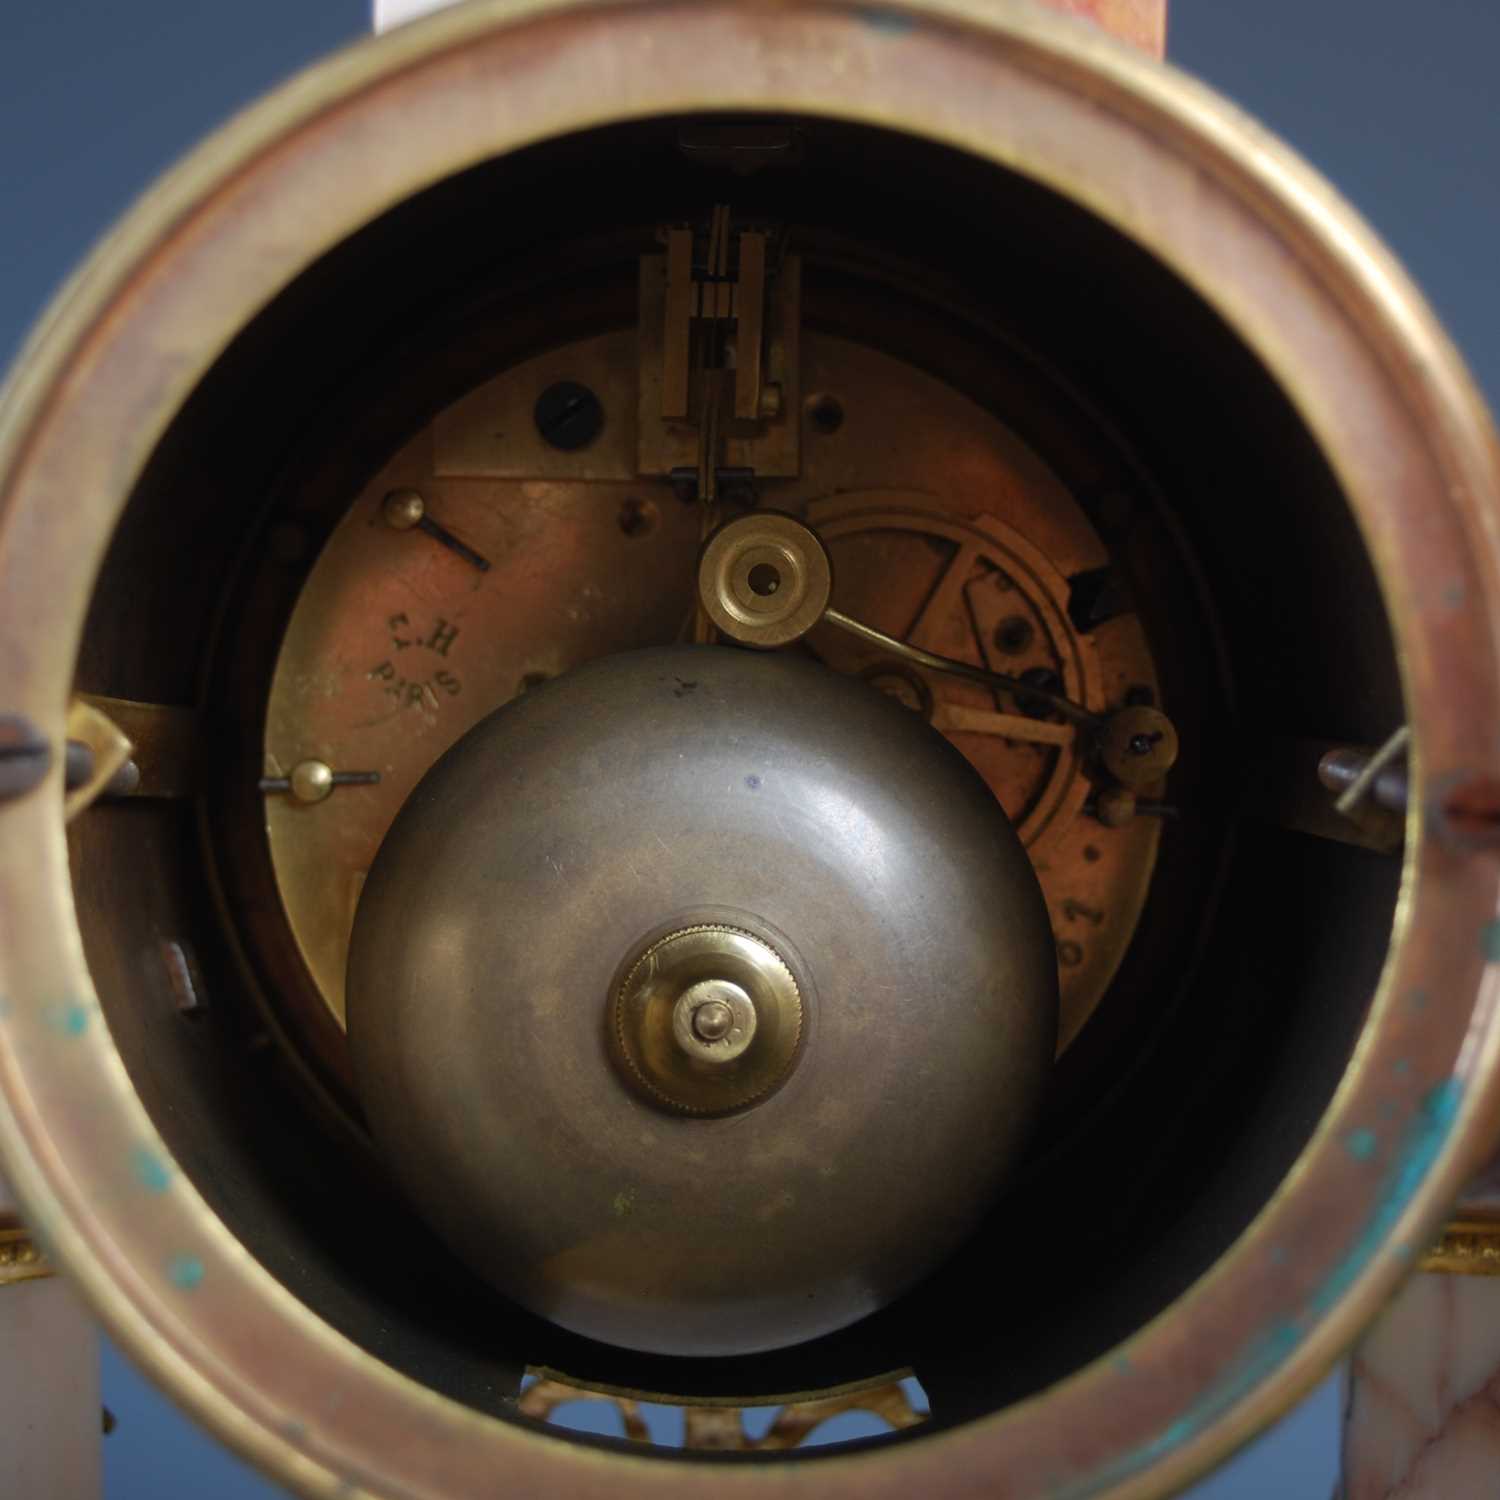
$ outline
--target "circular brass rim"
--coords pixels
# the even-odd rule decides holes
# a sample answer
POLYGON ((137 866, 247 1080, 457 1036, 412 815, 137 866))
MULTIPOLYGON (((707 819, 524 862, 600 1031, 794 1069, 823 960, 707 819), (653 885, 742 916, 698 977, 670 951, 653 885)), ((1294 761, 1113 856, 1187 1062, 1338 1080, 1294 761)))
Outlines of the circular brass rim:
MULTIPOLYGON (((1358 1056, 1291 1177, 1238 1244, 1166 1314, 1107 1357, 1031 1401, 922 1441, 766 1469, 717 1465, 715 1486, 874 1496, 923 1492, 1151 1496, 1182 1485, 1305 1391, 1378 1308, 1432 1231, 1497 1124, 1497 867, 1425 836, 1422 788, 1489 758, 1500 744, 1500 591, 1492 520, 1500 504, 1500 451, 1468 376, 1420 298, 1357 218, 1316 175, 1207 90, 1078 26, 1014 0, 913 0, 881 10, 820 0, 758 5, 717 0, 478 0, 351 50, 300 77, 211 140, 142 201, 65 290, 29 342, 0 407, 0 701, 58 739, 88 597, 114 520, 168 420, 236 330, 322 251, 416 190, 500 151, 610 121, 672 112, 782 109, 901 128, 1048 182, 1155 253, 1211 303, 1285 385, 1340 477, 1373 555, 1396 632, 1415 738, 1417 783, 1396 939, 1358 1056), (1356 1162, 1345 1138, 1374 1129, 1378 1151, 1356 1162), (1233 253, 1197 258, 1209 236, 1233 253), (77 544, 45 546, 59 524, 77 544)), ((476 1474, 505 1473, 512 1489, 614 1497, 697 1493, 703 1467, 644 1455, 624 1461, 464 1409, 396 1374, 331 1331, 249 1258, 179 1171, 143 1206, 131 1183, 130 1150, 164 1150, 132 1090, 98 1009, 74 920, 57 763, 43 791, 0 807, 0 1153, 34 1225, 138 1362, 238 1450, 304 1494, 449 1496, 470 1491, 476 1474)))

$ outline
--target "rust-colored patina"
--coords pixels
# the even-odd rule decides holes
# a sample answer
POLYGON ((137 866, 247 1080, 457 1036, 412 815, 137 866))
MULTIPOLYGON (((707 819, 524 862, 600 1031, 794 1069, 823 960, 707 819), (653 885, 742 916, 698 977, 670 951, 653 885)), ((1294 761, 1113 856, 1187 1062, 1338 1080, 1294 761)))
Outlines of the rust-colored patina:
POLYGON ((0 407, 0 702, 60 743, 83 618, 107 539, 156 442, 187 394, 244 323, 327 248, 415 192, 496 152, 608 121, 697 109, 833 113, 930 137, 1046 182, 1129 236, 1193 285, 1286 387, 1336 472, 1374 557, 1399 648, 1416 761, 1403 899, 1389 959, 1354 1065, 1292 1175, 1249 1231, 1185 1297, 1123 1347, 1033 1401, 889 1448, 758 1468, 613 1455, 483 1415, 418 1387, 332 1331, 254 1262, 173 1165, 122 1069, 82 958, 62 824, 60 756, 43 791, 0 807, 0 1151, 34 1224, 138 1362, 237 1449, 309 1496, 461 1496, 483 1485, 584 1497, 719 1494, 1109 1496, 1161 1495, 1198 1473, 1306 1390, 1375 1311, 1433 1233, 1496 1128, 1500 868, 1427 836, 1421 789, 1500 757, 1500 451, 1471 383, 1415 291, 1347 208, 1311 172, 1205 90, 1112 42, 1008 0, 916 0, 880 13, 834 3, 532 4, 480 0, 335 58, 241 118, 159 186, 75 279, 31 343, 0 407))

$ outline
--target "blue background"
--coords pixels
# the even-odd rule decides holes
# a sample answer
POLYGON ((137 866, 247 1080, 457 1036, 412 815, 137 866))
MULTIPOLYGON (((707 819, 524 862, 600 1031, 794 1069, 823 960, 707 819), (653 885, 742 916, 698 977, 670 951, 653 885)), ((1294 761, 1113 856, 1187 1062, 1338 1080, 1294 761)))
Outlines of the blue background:
MULTIPOLYGON (((1496 104, 1495 59, 1500 56, 1500 6, 1481 0, 1174 0, 1170 43, 1173 60, 1225 92, 1298 147, 1331 177, 1387 238, 1427 290, 1493 402, 1500 393, 1500 298, 1495 294, 1500 221, 1500 110, 1496 104)), ((207 131, 293 70, 367 29, 364 0, 0 0, 0 363, 7 362, 59 281, 152 177, 207 131)), ((108 1500, 166 1500, 180 1496, 243 1500, 279 1494, 187 1423, 106 1343, 103 1353, 105 1399, 120 1423, 105 1445, 108 1500)), ((1193 1492, 1198 1500, 1327 1500, 1335 1475, 1337 1390, 1330 1382, 1275 1430, 1193 1492)))

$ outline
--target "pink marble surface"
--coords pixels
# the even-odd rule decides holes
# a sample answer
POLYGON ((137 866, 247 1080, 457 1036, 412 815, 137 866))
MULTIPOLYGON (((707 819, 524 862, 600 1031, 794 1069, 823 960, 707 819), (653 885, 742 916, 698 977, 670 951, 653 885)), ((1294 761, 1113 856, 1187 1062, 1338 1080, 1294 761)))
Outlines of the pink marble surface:
MULTIPOLYGON (((1167 0, 1039 0, 1044 5, 1090 19, 1125 40, 1157 56, 1165 55, 1167 0)), ((384 31, 457 0, 373 0, 373 22, 375 31, 384 31)))
POLYGON ((1343 1500, 1492 1500, 1500 1495, 1500 1278, 1428 1274, 1414 1277, 1356 1349, 1348 1365, 1343 1443, 1343 1500))
POLYGON ((1168 0, 1042 0, 1054 8, 1090 19, 1121 38, 1159 57, 1165 55, 1168 0))
POLYGON ((72 1287, 59 1277, 0 1285, 0 1492, 9 1500, 96 1500, 101 1491, 101 1411, 98 1339, 93 1321, 72 1287))

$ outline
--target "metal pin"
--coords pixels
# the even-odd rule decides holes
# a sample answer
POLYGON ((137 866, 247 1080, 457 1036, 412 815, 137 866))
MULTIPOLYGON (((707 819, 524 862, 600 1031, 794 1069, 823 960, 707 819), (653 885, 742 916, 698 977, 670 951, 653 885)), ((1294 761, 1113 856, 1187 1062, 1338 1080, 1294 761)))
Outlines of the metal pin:
POLYGON ((17 715, 0 715, 0 800, 22 796, 41 784, 51 764, 52 754, 49 742, 29 720, 17 715))
POLYGON ((1074 724, 1093 728, 1104 722, 1104 717, 1069 699, 1063 694, 1015 677, 944 657, 909 644, 830 608, 822 616, 823 621, 897 656, 927 668, 1042 701, 1074 724))
POLYGON ((397 531, 420 530, 481 572, 488 572, 492 566, 489 560, 465 543, 428 515, 423 497, 415 489, 403 488, 388 493, 383 503, 383 514, 387 524, 397 531))
POLYGON ((160 942, 160 951, 170 988, 179 1011, 184 1016, 196 1017, 206 1012, 208 1007, 202 986, 198 977, 196 960, 190 947, 182 941, 164 938, 160 942))
POLYGON ((1335 803, 1336 811, 1345 816, 1351 816, 1375 784, 1382 772, 1406 752, 1411 739, 1411 727, 1403 725, 1394 732, 1366 763, 1335 803))
POLYGON ((381 779, 380 773, 372 771, 346 772, 335 771, 322 761, 311 759, 298 763, 287 777, 262 777, 258 783, 258 789, 264 794, 290 794, 296 801, 309 805, 321 802, 337 787, 378 785, 381 779))
MULTIPOLYGON (((1318 764, 1318 777, 1324 787, 1341 794, 1347 793, 1367 769, 1371 760, 1370 752, 1350 747, 1341 747, 1324 752, 1318 764)), ((1390 764, 1378 771, 1364 792, 1364 799, 1381 809, 1404 814, 1409 798, 1409 773, 1405 764, 1390 764)))

